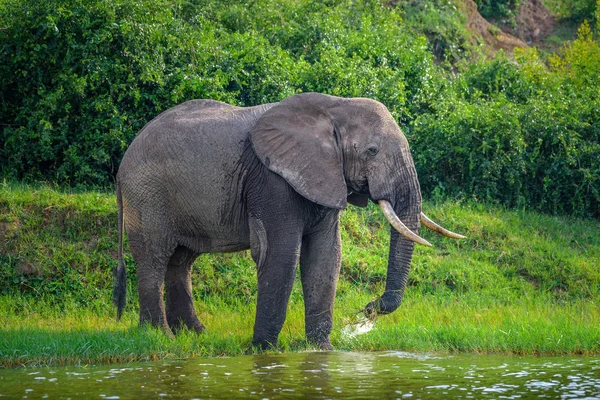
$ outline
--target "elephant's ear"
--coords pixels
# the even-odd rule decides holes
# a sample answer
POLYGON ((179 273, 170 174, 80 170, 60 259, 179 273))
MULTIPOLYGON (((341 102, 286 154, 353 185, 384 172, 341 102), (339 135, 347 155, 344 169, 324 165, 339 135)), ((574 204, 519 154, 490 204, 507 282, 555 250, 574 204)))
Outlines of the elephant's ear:
POLYGON ((324 102, 331 101, 331 97, 310 93, 293 96, 284 100, 264 113, 250 132, 250 137, 255 153, 263 164, 270 170, 280 175, 302 196, 320 205, 340 209, 346 206, 347 189, 343 172, 342 155, 333 121, 323 108, 324 102))

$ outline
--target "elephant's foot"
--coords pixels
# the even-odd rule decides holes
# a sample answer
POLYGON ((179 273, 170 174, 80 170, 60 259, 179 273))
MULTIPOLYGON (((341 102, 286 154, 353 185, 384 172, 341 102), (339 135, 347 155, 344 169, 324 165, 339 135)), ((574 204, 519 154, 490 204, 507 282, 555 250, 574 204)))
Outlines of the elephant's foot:
POLYGON ((175 334, 177 334, 184 329, 187 329, 198 334, 202 333, 206 330, 205 326, 196 318, 190 321, 178 318, 174 320, 169 320, 170 330, 175 334))
POLYGON ((320 350, 326 351, 330 351, 333 350, 333 346, 332 346, 329 338, 317 337, 319 338, 308 338, 308 343, 311 345, 316 347, 320 350))
POLYGON ((321 350, 329 351, 333 349, 329 338, 332 324, 330 319, 318 321, 312 318, 307 318, 307 323, 306 336, 309 343, 317 347, 321 350))
POLYGON ((253 339, 252 344, 253 347, 257 348, 262 351, 269 350, 273 350, 277 351, 280 350, 277 343, 277 340, 271 341, 263 339, 253 339))
POLYGON ((327 339, 327 340, 317 344, 320 350, 327 351, 331 351, 333 350, 333 346, 331 344, 329 339, 327 339))
POLYGON ((176 338, 174 334, 171 330, 167 324, 163 321, 158 321, 158 322, 147 320, 140 320, 139 324, 140 328, 148 327, 159 328, 165 335, 166 336, 172 339, 176 338))
POLYGON ((175 339, 175 335, 172 331, 171 329, 167 328, 162 328, 162 330, 166 336, 170 339, 175 339))

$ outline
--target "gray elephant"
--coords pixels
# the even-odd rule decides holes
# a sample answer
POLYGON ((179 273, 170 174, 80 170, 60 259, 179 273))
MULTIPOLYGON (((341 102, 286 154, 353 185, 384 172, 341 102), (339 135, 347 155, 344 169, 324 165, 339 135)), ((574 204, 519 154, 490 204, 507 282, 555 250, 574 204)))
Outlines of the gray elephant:
POLYGON ((196 316, 192 300, 191 269, 193 261, 202 253, 229 252, 250 249, 258 274, 258 294, 253 344, 263 347, 275 346, 286 315, 286 310, 298 263, 300 268, 305 307, 305 325, 308 342, 329 350, 334 298, 341 262, 339 213, 349 203, 365 207, 369 199, 379 203, 392 226, 389 261, 385 294, 366 306, 367 312, 390 313, 400 305, 405 288, 415 242, 430 245, 416 234, 421 223, 451 237, 460 237, 426 220, 422 213, 419 183, 407 141, 386 107, 377 101, 361 98, 341 98, 315 93, 306 93, 290 97, 278 103, 242 108, 211 100, 188 101, 164 112, 144 127, 125 153, 117 177, 117 198, 119 210, 119 256, 114 294, 119 318, 125 304, 125 267, 122 254, 123 225, 127 232, 137 269, 141 324, 148 322, 171 334, 184 326, 199 332, 205 329, 196 316), (166 310, 163 300, 163 288, 166 292, 166 310))

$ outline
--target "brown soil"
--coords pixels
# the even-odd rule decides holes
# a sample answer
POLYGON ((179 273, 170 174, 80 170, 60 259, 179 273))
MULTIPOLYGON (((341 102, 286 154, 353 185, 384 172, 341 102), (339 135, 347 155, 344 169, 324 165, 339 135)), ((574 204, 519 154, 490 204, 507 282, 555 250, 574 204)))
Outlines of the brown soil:
MULTIPOLYGON (((11 225, 10 223, 6 222, 0 222, 0 244, 2 244, 2 247, 0 247, 0 249, 4 248, 4 242, 6 238, 7 240, 10 231, 11 225)), ((2 251, 0 250, 0 254, 2 254, 2 251)))
POLYGON ((519 38, 529 45, 539 45, 557 29, 557 22, 556 18, 540 0, 522 0, 519 7, 518 13, 516 17, 516 27, 506 26, 500 27, 505 31, 519 38))
POLYGON ((18 273, 24 275, 41 275, 42 273, 42 267, 36 264, 32 264, 27 261, 22 261, 24 262, 19 263, 16 268, 18 273))
POLYGON ((504 25, 498 27, 485 20, 479 13, 476 5, 473 0, 465 0, 465 6, 467 17, 467 29, 475 35, 475 37, 483 40, 485 44, 494 50, 498 50, 502 49, 511 53, 516 47, 543 46, 543 41, 553 33, 557 27, 557 21, 555 17, 540 0, 522 0, 516 18, 516 26, 504 25))
MULTIPOLYGON (((495 50, 499 50, 502 49, 511 53, 517 47, 523 48, 528 46, 521 40, 510 34, 504 32, 494 25, 484 19, 478 11, 476 3, 472 0, 465 0, 465 9, 467 17, 466 28, 478 38, 481 38, 485 43, 488 46, 495 50)), ((522 1, 526 2, 527 0, 522 1)))

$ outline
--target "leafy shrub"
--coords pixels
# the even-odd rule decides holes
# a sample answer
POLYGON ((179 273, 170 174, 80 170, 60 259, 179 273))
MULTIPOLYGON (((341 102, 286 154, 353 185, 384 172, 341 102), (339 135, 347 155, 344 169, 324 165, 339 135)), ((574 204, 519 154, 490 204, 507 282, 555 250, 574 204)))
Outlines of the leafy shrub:
POLYGON ((451 104, 445 109, 436 114, 425 114, 417 118, 412 127, 411 140, 413 152, 422 187, 427 192, 435 191, 447 194, 465 193, 487 201, 497 201, 513 205, 517 204, 522 193, 522 177, 526 172, 526 164, 521 156, 526 146, 520 124, 521 110, 500 94, 492 101, 484 101, 473 103, 463 101, 451 104))
POLYGON ((128 144, 143 125, 163 110, 190 98, 211 98, 235 103, 248 104, 275 100, 293 93, 294 89, 290 86, 294 72, 286 53, 265 45, 265 39, 251 35, 225 35, 220 39, 215 25, 196 16, 192 25, 176 17, 176 8, 168 1, 138 1, 124 0, 115 2, 68 0, 45 2, 26 0, 19 4, 7 3, 2 11, 4 21, 11 22, 0 34, 5 49, 1 54, 2 142, 2 169, 4 174, 14 178, 50 179, 73 185, 107 185, 115 174, 121 157, 128 144))
POLYGON ((474 63, 440 95, 433 112, 419 115, 411 125, 410 139, 423 190, 438 195, 464 195, 512 206, 528 207, 552 213, 569 213, 582 216, 600 216, 600 111, 599 107, 600 79, 600 46, 592 39, 588 24, 583 24, 577 40, 565 47, 563 56, 551 57, 552 71, 545 68, 534 50, 516 53, 516 63, 501 55, 494 59, 474 63))
POLYGON ((427 41, 423 36, 417 37, 407 30, 398 9, 384 8, 380 2, 371 0, 363 1, 339 0, 322 3, 293 1, 264 0, 247 3, 233 3, 224 8, 220 2, 207 1, 203 3, 203 14, 229 32, 247 34, 252 32, 266 38, 270 44, 287 52, 294 60, 299 71, 298 80, 294 82, 298 91, 316 91, 341 96, 357 96, 370 97, 385 102, 395 116, 407 121, 420 104, 423 90, 428 92, 428 81, 434 73, 433 59, 427 48, 427 41))
POLYGON ((429 40, 431 50, 437 60, 453 64, 471 54, 470 43, 470 35, 465 27, 466 17, 460 12, 463 8, 461 0, 432 0, 428 1, 396 0, 395 5, 404 19, 408 27, 417 34, 425 34, 429 40))
POLYGON ((581 22, 586 19, 590 21, 597 20, 597 17, 594 12, 599 9, 597 0, 546 0, 545 2, 552 11, 562 19, 568 19, 577 22, 581 22))
POLYGON ((481 15, 486 19, 497 20, 502 22, 515 23, 514 18, 520 4, 521 0, 475 0, 475 2, 481 15))
POLYGON ((564 47, 562 56, 554 54, 549 60, 552 68, 556 76, 575 91, 579 92, 583 91, 587 95, 599 97, 597 90, 600 86, 600 43, 594 40, 589 22, 584 21, 578 31, 578 37, 573 43, 569 43, 564 47))
MULTIPOLYGON (((162 88, 165 84, 165 59, 180 46, 170 46, 168 32, 178 30, 163 11, 165 4, 158 2, 148 10, 132 2, 107 3, 99 1, 85 3, 77 0, 64 0, 55 2, 26 1, 6 7, 3 20, 11 23, 0 33, 5 49, 2 55, 2 90, 4 123, 9 126, 3 130, 4 153, 4 172, 14 177, 53 178, 61 182, 99 184, 107 182, 116 169, 120 154, 144 122, 140 117, 157 112, 166 99, 162 88)), ((172 58, 179 59, 176 53, 172 58)))
POLYGON ((524 74, 520 67, 501 52, 496 58, 489 60, 474 62, 469 65, 462 77, 466 94, 466 99, 472 102, 476 102, 482 99, 493 100, 495 96, 502 94, 509 102, 517 104, 526 104, 529 98, 534 95, 536 90, 541 88, 528 75, 524 74))
MULTIPOLYGON (((170 0, 88 0, 57 0, 49 3, 30 0, 0 0, 1 40, 0 65, 0 167, 2 175, 21 180, 49 180, 72 186, 110 186, 124 151, 139 130, 159 112, 191 98, 210 98, 244 106, 276 101, 298 92, 315 91, 342 96, 362 96, 380 100, 388 107, 409 137, 425 195, 466 196, 513 206, 525 206, 549 212, 600 216, 599 127, 600 49, 588 25, 583 24, 577 40, 551 59, 549 69, 534 51, 516 52, 514 58, 501 54, 492 59, 460 61, 467 44, 452 0, 399 1, 391 8, 376 0, 333 0, 313 2, 283 0, 174 2, 170 0), (435 66, 433 52, 444 63, 435 66)), ((514 9, 519 1, 479 2, 514 9)))
POLYGON ((257 2, 253 5, 212 3, 180 6, 168 0, 150 1, 119 0, 115 2, 71 0, 48 2, 25 0, 21 2, 5 1, 0 9, 3 21, 11 21, 0 33, 4 49, 0 56, 2 115, 2 174, 19 179, 48 179, 72 185, 108 185, 113 178, 125 149, 142 126, 161 111, 190 98, 210 98, 246 106, 275 101, 301 91, 314 90, 341 95, 367 96, 381 99, 399 114, 405 114, 405 80, 411 80, 414 93, 422 84, 419 80, 432 66, 425 44, 402 31, 399 17, 374 2, 341 1, 331 6, 298 2, 286 7, 274 1, 257 2), (281 24, 280 17, 291 24, 281 24))

